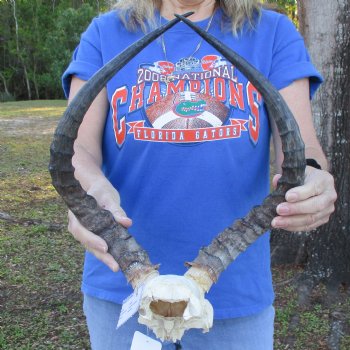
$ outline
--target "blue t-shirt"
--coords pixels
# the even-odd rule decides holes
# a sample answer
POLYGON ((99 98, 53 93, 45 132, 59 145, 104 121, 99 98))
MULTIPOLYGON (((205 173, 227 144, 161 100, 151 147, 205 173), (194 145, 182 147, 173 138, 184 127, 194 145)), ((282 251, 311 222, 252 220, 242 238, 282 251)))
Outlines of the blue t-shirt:
MULTIPOLYGON (((209 244, 216 235, 239 218, 245 216, 252 206, 260 204, 269 192, 269 159, 270 127, 261 96, 255 88, 242 74, 214 49, 197 35, 182 22, 164 34, 164 43, 159 39, 148 46, 108 82, 107 89, 110 106, 105 126, 102 148, 104 173, 121 194, 121 205, 133 222, 130 232, 148 252, 153 263, 160 263, 160 274, 183 274, 186 270, 184 262, 193 260, 201 247, 209 244)), ((298 79, 310 76, 310 96, 316 89, 322 79, 311 63, 302 38, 290 21, 283 15, 264 10, 254 30, 245 28, 237 38, 230 32, 221 31, 221 11, 217 10, 208 31, 245 58, 266 76, 279 90, 298 79)), ((228 318, 244 316, 258 312, 274 302, 270 264, 269 236, 267 232, 235 260, 222 274, 218 282, 211 287, 208 297, 213 306, 215 318, 228 318)), ((100 68, 124 49, 143 36, 142 32, 127 32, 116 13, 112 11, 95 19, 82 36, 71 63, 63 76, 64 89, 68 95, 71 75, 75 75, 86 81, 100 68)), ((120 304, 132 291, 122 273, 114 273, 88 252, 85 261, 82 289, 87 294, 120 304)), ((196 23, 205 29, 208 24, 208 19, 196 23)))

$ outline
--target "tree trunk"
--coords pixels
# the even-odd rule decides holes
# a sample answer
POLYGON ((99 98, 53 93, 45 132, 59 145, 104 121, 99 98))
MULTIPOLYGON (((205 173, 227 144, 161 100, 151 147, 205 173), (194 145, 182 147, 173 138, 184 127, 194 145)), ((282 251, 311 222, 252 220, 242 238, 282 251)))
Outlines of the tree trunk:
POLYGON ((283 250, 284 240, 291 233, 282 235, 278 232, 272 235, 273 263, 305 263, 305 278, 315 283, 323 282, 330 288, 335 290, 340 284, 350 284, 350 210, 349 206, 350 164, 350 0, 300 0, 298 4, 298 10, 300 29, 315 65, 322 74, 325 80, 323 84, 316 94, 313 103, 314 122, 321 143, 330 165, 330 172, 334 175, 338 197, 335 213, 331 217, 330 222, 309 235, 296 235, 292 238, 288 238, 288 251, 283 250))
POLYGON ((335 212, 328 224, 321 227, 316 234, 311 235, 306 273, 315 278, 324 282, 330 287, 336 288, 341 283, 350 285, 350 209, 349 205, 350 165, 350 0, 339 0, 335 1, 323 0, 304 0, 299 3, 300 29, 316 66, 321 72, 325 80, 315 97, 313 104, 315 123, 320 140, 330 164, 330 170, 335 178, 338 199, 335 212))
POLYGON ((32 78, 35 90, 36 95, 36 99, 39 100, 40 98, 38 85, 36 77, 36 61, 34 57, 33 73, 33 78, 32 78))
POLYGON ((27 89, 28 99, 31 100, 31 94, 30 83, 26 66, 19 47, 19 37, 18 24, 16 8, 16 1, 14 0, 10 0, 13 10, 13 16, 15 24, 16 44, 16 49, 19 61, 20 61, 23 67, 24 76, 26 84, 27 89))
POLYGON ((9 96, 10 94, 10 93, 8 89, 6 80, 4 75, 0 72, 0 77, 3 82, 4 88, 4 90, 5 94, 9 96))
POLYGON ((32 98, 30 84, 29 78, 26 66, 24 61, 21 57, 21 62, 23 66, 23 68, 24 76, 26 84, 28 96, 28 100, 31 100, 32 98))

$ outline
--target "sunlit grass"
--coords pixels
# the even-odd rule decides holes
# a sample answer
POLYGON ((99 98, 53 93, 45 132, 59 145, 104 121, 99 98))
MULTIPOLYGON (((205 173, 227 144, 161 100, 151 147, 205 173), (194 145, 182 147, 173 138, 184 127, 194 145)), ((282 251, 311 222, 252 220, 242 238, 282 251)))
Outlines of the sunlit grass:
POLYGON ((36 101, 21 101, 0 103, 0 118, 6 118, 31 117, 29 116, 38 117, 56 117, 61 115, 64 111, 68 101, 62 100, 38 100, 36 101))

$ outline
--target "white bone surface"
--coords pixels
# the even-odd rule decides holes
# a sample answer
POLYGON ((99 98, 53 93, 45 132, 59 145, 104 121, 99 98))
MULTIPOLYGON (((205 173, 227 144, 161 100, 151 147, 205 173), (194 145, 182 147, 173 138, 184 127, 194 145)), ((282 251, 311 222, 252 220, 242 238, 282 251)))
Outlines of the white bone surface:
POLYGON ((152 279, 145 284, 139 310, 139 323, 146 325, 154 332, 156 336, 162 340, 169 340, 174 342, 181 339, 185 331, 192 328, 196 328, 203 329, 203 332, 207 332, 212 325, 213 321, 213 309, 209 301, 204 298, 204 291, 196 282, 189 278, 183 276, 171 275, 162 275, 152 279))

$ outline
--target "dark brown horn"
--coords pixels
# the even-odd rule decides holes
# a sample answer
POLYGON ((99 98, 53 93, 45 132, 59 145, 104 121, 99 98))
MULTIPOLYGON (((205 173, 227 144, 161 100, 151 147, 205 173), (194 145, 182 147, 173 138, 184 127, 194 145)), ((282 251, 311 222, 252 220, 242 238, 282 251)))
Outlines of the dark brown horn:
MULTIPOLYGON (((99 207, 94 197, 86 193, 74 176, 74 168, 71 161, 74 153, 73 146, 81 123, 88 109, 98 94, 110 79, 137 54, 144 48, 170 28, 181 20, 175 17, 173 20, 151 32, 125 50, 99 70, 81 89, 69 105, 58 124, 50 150, 51 156, 49 167, 53 185, 64 200, 67 205, 84 227, 103 238, 107 243, 109 252, 115 259, 129 282, 135 287, 141 279, 159 267, 152 264, 146 252, 127 231, 124 227, 117 223, 110 212, 99 207)), ((188 17, 192 12, 183 15, 188 17)))
POLYGON ((276 123, 281 138, 284 157, 282 165, 282 176, 278 182, 277 189, 267 196, 261 205, 252 209, 243 219, 238 220, 231 226, 227 228, 214 239, 210 245, 201 249, 197 258, 187 265, 201 268, 208 272, 212 280, 216 282, 223 270, 242 252, 261 235, 271 228, 271 221, 276 215, 276 208, 278 204, 284 201, 285 193, 290 189, 303 183, 306 163, 304 152, 304 146, 298 126, 290 110, 280 94, 263 75, 244 59, 228 47, 181 15, 176 15, 202 37, 243 73, 252 83, 262 95, 269 115, 276 123))

